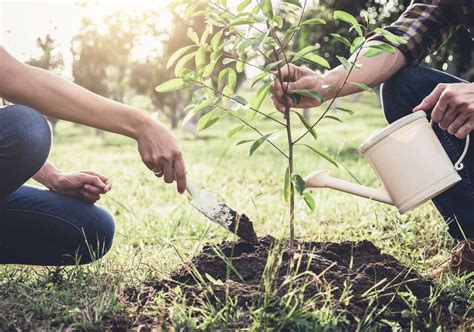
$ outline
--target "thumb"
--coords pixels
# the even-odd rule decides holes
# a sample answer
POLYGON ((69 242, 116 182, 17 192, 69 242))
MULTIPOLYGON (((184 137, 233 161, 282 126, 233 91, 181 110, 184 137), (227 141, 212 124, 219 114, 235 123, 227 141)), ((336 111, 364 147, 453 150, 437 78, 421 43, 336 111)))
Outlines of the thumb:
POLYGON ((444 90, 445 90, 446 86, 442 84, 440 84, 425 98, 423 100, 420 104, 413 109, 413 112, 424 110, 428 111, 434 108, 444 90))

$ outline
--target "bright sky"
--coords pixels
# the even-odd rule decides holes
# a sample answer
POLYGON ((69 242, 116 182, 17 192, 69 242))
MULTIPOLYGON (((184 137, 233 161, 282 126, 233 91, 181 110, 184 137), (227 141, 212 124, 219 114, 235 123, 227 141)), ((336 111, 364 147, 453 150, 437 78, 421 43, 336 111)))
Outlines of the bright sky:
MULTIPOLYGON (((166 8, 167 0, 90 0, 88 9, 78 5, 85 0, 31 0, 27 1, 19 0, 0 0, 0 43, 12 54, 21 60, 27 60, 33 56, 37 56, 40 52, 36 45, 36 37, 43 37, 49 33, 57 40, 57 44, 62 53, 66 66, 70 66, 72 56, 69 50, 71 38, 79 31, 81 17, 86 16, 98 22, 104 16, 120 10, 130 11, 139 10, 158 9, 165 15, 158 22, 166 26, 166 8)), ((70 70, 66 68, 66 73, 70 70)))

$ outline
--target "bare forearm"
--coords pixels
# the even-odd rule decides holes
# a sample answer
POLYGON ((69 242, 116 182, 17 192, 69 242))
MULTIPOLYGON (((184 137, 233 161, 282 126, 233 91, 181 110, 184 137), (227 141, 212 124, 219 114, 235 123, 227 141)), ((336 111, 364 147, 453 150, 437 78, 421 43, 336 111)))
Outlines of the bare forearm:
POLYGON ((143 125, 149 120, 149 116, 144 112, 134 108, 102 97, 47 71, 20 63, 8 54, 5 50, 0 48, 2 67, 6 68, 0 72, 0 95, 13 102, 27 105, 49 116, 86 125, 135 138, 143 125))
POLYGON ((43 167, 33 176, 33 179, 50 189, 54 189, 55 183, 61 173, 54 165, 47 161, 43 167))
MULTIPOLYGON (((358 83, 362 83, 372 87, 379 85, 387 80, 407 64, 404 56, 400 51, 396 49, 394 54, 386 53, 370 58, 364 58, 363 55, 367 48, 364 48, 358 58, 356 64, 362 66, 359 68, 354 68, 349 76, 338 96, 344 96, 359 92, 361 91, 354 85, 350 82, 358 83)), ((343 66, 339 66, 323 75, 324 84, 330 86, 324 89, 324 96, 326 100, 333 98, 339 89, 343 84, 348 72, 343 66)), ((367 46, 378 44, 381 42, 374 41, 367 44, 367 46)), ((352 62, 355 58, 354 54, 350 59, 352 62)))

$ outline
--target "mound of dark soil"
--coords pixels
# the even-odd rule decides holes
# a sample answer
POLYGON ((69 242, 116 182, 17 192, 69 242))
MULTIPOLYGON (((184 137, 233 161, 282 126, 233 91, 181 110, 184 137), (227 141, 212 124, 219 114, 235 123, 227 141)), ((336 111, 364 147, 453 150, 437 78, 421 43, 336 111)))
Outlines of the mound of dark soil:
MULTIPOLYGON (((158 285, 158 289, 171 290, 177 285, 181 285, 181 290, 190 303, 195 303, 197 299, 205 298, 215 304, 224 303, 226 296, 233 298, 239 307, 244 309, 250 306, 260 307, 265 300, 267 310, 278 311, 282 301, 288 293, 297 290, 305 301, 313 301, 318 306, 328 305, 328 293, 336 309, 345 312, 350 325, 355 326, 358 319, 366 317, 372 312, 372 321, 383 320, 397 321, 401 326, 407 327, 414 323, 415 327, 426 328, 426 323, 435 317, 436 321, 442 320, 444 326, 454 326, 459 324, 441 305, 434 309, 428 302, 432 282, 424 278, 417 272, 404 266, 393 257, 383 253, 370 241, 334 243, 314 242, 297 242, 293 248, 277 243, 274 238, 268 236, 259 239, 258 244, 252 244, 244 241, 232 242, 224 242, 217 246, 205 246, 200 254, 194 257, 189 264, 182 266, 172 273, 170 279, 162 282, 158 285)), ((234 327, 245 327, 247 322, 241 321, 234 327)))

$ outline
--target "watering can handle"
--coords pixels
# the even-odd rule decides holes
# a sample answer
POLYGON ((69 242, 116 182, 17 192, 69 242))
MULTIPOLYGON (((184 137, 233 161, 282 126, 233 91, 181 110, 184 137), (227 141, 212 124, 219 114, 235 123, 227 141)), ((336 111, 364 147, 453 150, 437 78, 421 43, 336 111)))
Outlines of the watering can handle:
MULTIPOLYGON (((464 165, 462 162, 466 156, 470 143, 470 136, 469 134, 466 138, 465 146, 463 151, 460 157, 456 162, 454 165, 454 168, 458 171, 460 171, 464 169, 464 165)), ((433 121, 431 118, 430 120, 430 124, 432 127, 433 123, 433 121)))

